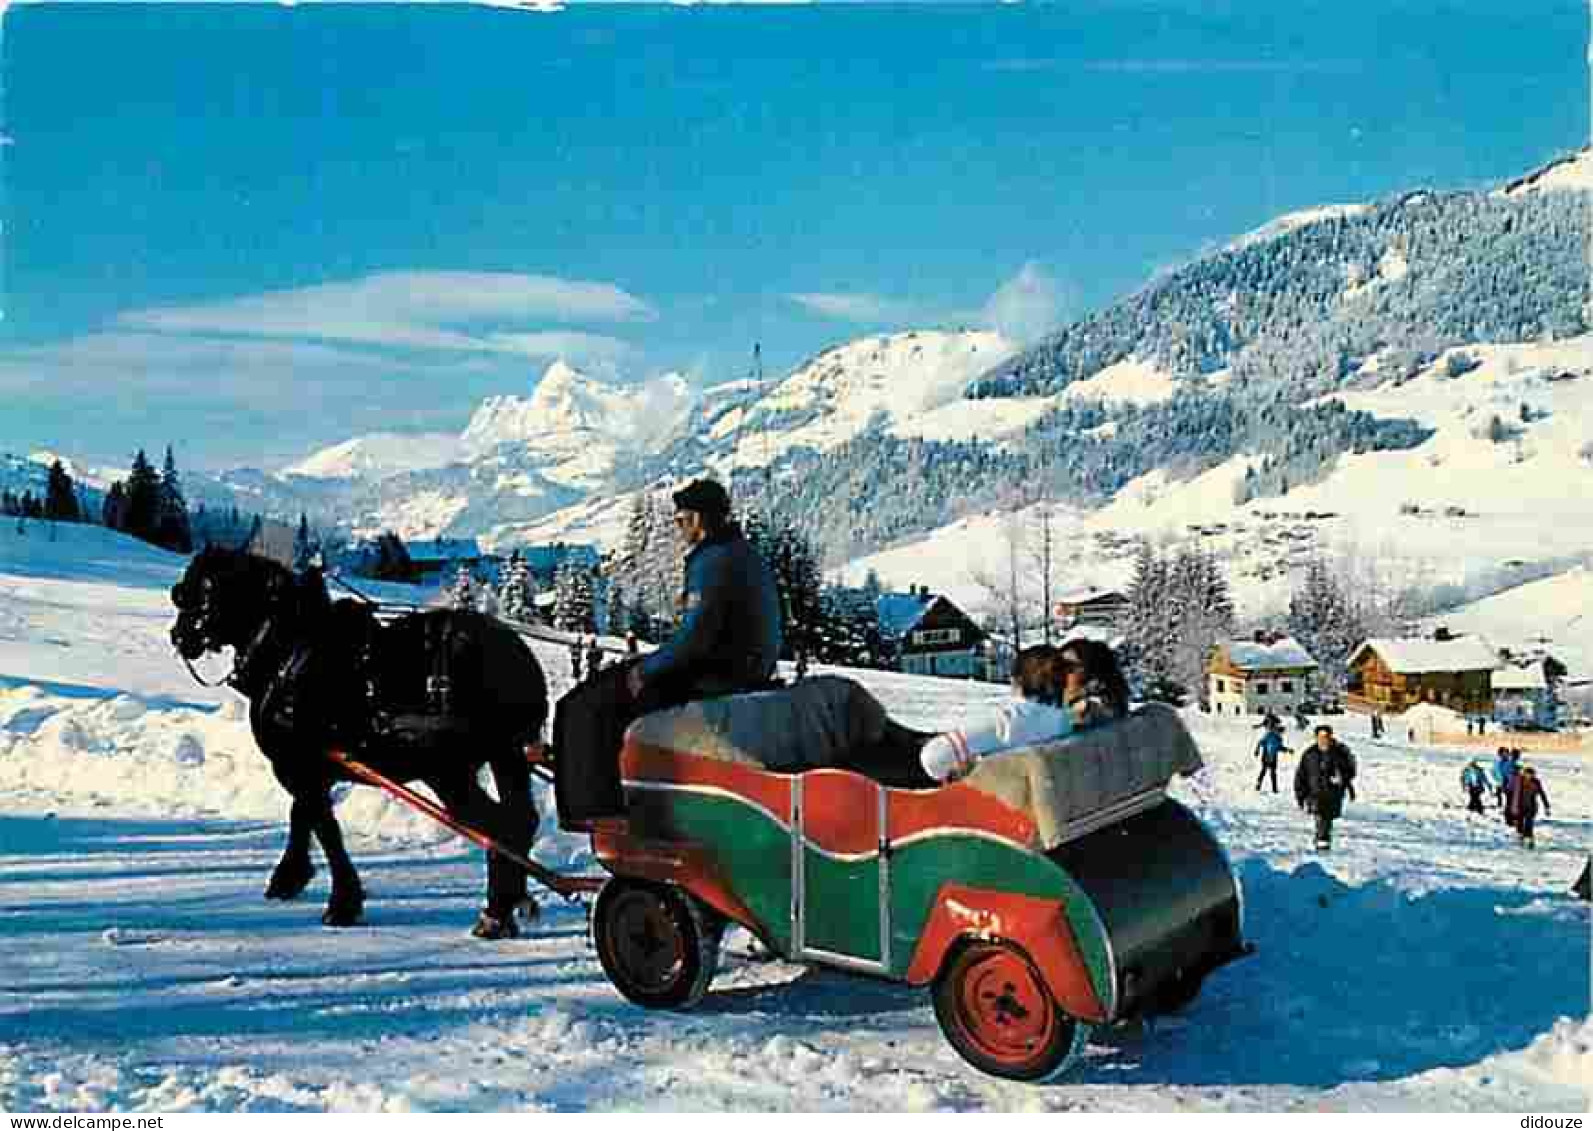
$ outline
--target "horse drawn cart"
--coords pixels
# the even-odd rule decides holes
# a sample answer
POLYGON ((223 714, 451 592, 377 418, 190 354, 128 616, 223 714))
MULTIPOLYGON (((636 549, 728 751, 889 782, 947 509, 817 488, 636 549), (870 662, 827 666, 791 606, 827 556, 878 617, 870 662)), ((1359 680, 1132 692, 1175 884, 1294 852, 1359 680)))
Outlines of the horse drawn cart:
POLYGON ((595 855, 610 875, 592 907, 592 934, 603 969, 623 996, 644 1007, 688 1009, 702 998, 716 969, 722 935, 729 924, 744 926, 778 957, 929 988, 942 1032, 959 1054, 984 1072, 1025 1082, 1051 1079, 1066 1071, 1082 1050, 1089 1026, 1177 1009, 1192 1000, 1208 972, 1244 954, 1241 891, 1222 847, 1187 809, 1164 794, 1171 776, 1200 768, 1200 754, 1175 711, 1151 704, 1122 721, 1060 741, 987 759, 960 782, 926 790, 890 784, 916 744, 858 684, 822 676, 782 690, 713 699, 644 717, 629 728, 621 757, 627 812, 589 825, 595 855))

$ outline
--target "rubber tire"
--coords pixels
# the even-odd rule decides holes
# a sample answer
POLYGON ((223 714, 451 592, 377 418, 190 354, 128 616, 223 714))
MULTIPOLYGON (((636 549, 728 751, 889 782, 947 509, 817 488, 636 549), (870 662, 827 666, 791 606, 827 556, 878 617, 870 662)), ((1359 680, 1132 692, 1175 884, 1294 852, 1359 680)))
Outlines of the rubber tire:
POLYGON ((591 933, 604 973, 626 999, 645 1008, 689 1010, 701 1001, 718 966, 723 924, 695 899, 676 885, 612 877, 601 887, 592 907, 591 933), (669 951, 661 965, 653 960, 659 944, 669 951))
POLYGON ((998 1077, 1032 1083, 1052 1082, 1076 1064, 1086 1045, 1091 1027, 1062 1011, 1031 958, 1018 945, 1002 940, 969 942, 948 958, 932 988, 933 1008, 944 1037, 966 1062, 983 1072, 998 1077), (1021 1025, 1018 1030, 1003 1029, 1015 1019, 1021 1025), (1022 1008, 1015 1018, 1013 1008, 1022 1008))

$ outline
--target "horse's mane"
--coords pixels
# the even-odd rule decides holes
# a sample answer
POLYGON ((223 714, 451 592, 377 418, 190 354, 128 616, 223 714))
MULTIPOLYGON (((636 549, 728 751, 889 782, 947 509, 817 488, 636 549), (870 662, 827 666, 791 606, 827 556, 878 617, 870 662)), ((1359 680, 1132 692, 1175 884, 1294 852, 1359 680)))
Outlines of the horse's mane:
POLYGON ((328 612, 332 605, 322 570, 318 565, 297 572, 276 559, 244 549, 207 545, 201 552, 201 556, 221 565, 225 569, 248 578, 264 591, 275 590, 280 597, 291 600, 291 605, 297 618, 317 618, 328 612))

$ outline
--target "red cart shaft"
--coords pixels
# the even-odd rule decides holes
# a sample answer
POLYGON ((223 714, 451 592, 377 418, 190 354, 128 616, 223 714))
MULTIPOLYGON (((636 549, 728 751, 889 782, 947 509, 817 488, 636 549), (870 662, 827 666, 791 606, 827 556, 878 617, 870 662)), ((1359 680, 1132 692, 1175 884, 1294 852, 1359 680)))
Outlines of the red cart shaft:
POLYGON ((334 749, 328 752, 328 756, 359 780, 379 788, 437 821, 487 851, 495 853, 524 867, 529 875, 561 896, 572 897, 582 892, 594 891, 602 886, 605 878, 592 876, 568 876, 548 868, 500 843, 489 835, 461 823, 434 801, 349 756, 346 752, 334 749))

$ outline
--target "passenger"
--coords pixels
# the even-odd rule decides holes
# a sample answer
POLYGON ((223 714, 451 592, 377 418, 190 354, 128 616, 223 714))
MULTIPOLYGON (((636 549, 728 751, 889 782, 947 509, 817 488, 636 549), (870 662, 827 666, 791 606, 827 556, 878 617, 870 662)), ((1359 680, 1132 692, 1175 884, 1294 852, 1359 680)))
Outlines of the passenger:
POLYGON ((1058 648, 1044 644, 1021 650, 1014 663, 1011 700, 1001 706, 993 719, 973 727, 956 729, 932 737, 921 750, 920 759, 925 773, 937 782, 947 782, 966 776, 982 757, 1009 749, 1050 741, 1127 713, 1127 687, 1110 649, 1097 641, 1079 640, 1058 648))

